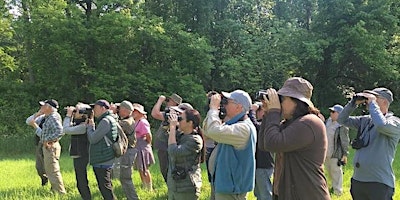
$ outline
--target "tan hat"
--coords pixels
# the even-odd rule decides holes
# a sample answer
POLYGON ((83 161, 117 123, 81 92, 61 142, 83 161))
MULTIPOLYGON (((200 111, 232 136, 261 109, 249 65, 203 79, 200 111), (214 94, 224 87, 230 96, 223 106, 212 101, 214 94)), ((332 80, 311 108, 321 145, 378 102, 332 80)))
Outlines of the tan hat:
POLYGON ((122 101, 119 105, 119 106, 127 109, 131 111, 135 110, 134 109, 132 103, 129 101, 126 100, 122 101))
POLYGON ((182 103, 178 106, 173 106, 169 108, 176 110, 174 111, 177 111, 181 113, 185 112, 185 110, 193 109, 192 105, 188 103, 182 103))
POLYGON ((182 98, 177 94, 175 93, 173 94, 169 97, 167 98, 173 101, 178 104, 178 105, 182 103, 182 98))
POLYGON ((179 108, 183 110, 190 109, 194 109, 192 105, 188 103, 182 103, 178 105, 179 108))
POLYGON ((136 110, 141 113, 143 114, 147 114, 148 113, 144 111, 144 108, 141 104, 135 103, 133 105, 133 111, 136 110))
POLYGON ((313 88, 312 84, 308 81, 307 80, 300 77, 292 77, 285 81, 285 82, 282 88, 278 90, 277 94, 284 96, 292 97, 304 102, 310 106, 310 107, 314 107, 313 103, 311 101, 312 92, 313 88))

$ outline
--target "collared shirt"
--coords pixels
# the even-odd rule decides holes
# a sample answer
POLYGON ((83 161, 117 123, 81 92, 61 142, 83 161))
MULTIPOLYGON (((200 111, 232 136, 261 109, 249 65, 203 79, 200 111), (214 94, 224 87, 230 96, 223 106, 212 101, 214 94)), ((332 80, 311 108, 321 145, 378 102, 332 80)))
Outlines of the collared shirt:
POLYGON ((210 109, 205 120, 204 121, 204 125, 203 129, 206 136, 210 138, 219 143, 228 144, 233 146, 237 149, 244 149, 250 137, 250 130, 249 126, 245 123, 237 123, 230 125, 228 125, 222 122, 218 115, 219 111, 218 110, 210 109))
POLYGON ((334 151, 334 142, 335 144, 334 138, 336 129, 341 125, 336 121, 332 121, 332 120, 333 119, 329 118, 326 123, 326 127, 328 143, 327 156, 327 158, 331 158, 332 155, 334 151))
POLYGON ((45 121, 41 130, 41 140, 42 142, 47 141, 52 141, 60 139, 63 135, 64 134, 63 131, 62 120, 60 115, 58 112, 54 112, 46 116, 45 117, 45 121))

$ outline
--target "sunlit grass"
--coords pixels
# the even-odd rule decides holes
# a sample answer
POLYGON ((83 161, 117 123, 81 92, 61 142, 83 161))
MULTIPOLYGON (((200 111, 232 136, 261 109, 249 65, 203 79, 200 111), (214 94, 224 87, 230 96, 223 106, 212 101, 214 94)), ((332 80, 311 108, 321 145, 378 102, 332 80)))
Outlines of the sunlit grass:
MULTIPOLYGON (((73 169, 72 159, 68 155, 63 154, 60 160, 62 174, 67 193, 61 197, 51 192, 49 184, 43 187, 40 184, 40 179, 36 174, 34 157, 33 153, 14 156, 6 155, 2 153, 0 161, 0 169, 2 173, 0 173, 0 199, 20 200, 21 199, 69 199, 77 200, 81 199, 78 191, 75 185, 75 177, 73 169)), ((152 192, 146 192, 141 187, 141 181, 138 172, 134 171, 133 180, 140 198, 146 200, 156 200, 167 199, 167 188, 159 171, 158 163, 149 167, 152 174, 154 191, 152 192)), ((344 194, 340 197, 333 195, 331 200, 351 200, 351 196, 349 191, 350 187, 350 180, 352 173, 352 167, 350 164, 344 167, 344 181, 343 186, 344 190, 344 194)), ((93 199, 102 199, 99 191, 93 171, 89 166, 89 181, 91 190, 93 195, 93 199)), ((209 199, 210 190, 210 186, 207 180, 207 175, 205 170, 203 170, 203 183, 201 199, 209 199)), ((119 180, 114 179, 113 182, 115 193, 119 199, 125 199, 122 190, 119 180)), ((400 162, 398 154, 393 167, 397 176, 400 180, 400 162)), ((249 200, 256 199, 251 192, 248 196, 249 200)), ((400 194, 396 193, 393 199, 400 199, 400 194)), ((351 162, 354 153, 352 151, 348 161, 351 162)), ((396 181, 396 187, 399 188, 399 181, 396 181)), ((329 185, 330 184, 329 177, 327 177, 329 185)), ((205 169, 204 163, 202 166, 205 169)))

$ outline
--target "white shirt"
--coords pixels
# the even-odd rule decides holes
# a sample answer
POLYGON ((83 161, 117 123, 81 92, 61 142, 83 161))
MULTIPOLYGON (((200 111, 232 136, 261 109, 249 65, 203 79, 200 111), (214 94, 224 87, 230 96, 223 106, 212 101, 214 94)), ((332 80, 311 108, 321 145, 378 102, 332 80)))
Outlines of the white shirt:
POLYGON ((328 142, 327 157, 328 158, 330 159, 333 153, 334 149, 334 135, 336 130, 340 125, 337 121, 333 121, 331 120, 333 119, 329 118, 326 123, 326 127, 327 135, 328 142))

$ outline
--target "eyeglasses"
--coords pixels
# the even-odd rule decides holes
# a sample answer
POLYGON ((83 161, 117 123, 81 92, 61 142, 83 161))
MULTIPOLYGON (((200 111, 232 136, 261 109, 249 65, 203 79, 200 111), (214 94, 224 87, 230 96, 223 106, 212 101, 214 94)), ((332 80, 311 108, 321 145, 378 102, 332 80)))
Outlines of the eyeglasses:
POLYGON ((330 110, 330 113, 335 113, 337 111, 330 110))

